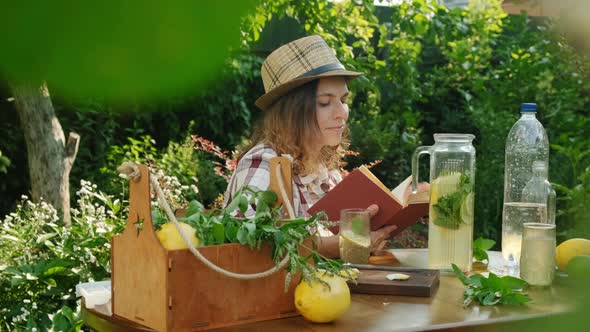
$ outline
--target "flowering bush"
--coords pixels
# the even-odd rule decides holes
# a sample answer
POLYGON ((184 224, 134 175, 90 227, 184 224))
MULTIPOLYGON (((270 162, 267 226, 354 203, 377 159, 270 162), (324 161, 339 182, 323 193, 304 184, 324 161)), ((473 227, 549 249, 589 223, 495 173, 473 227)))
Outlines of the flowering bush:
POLYGON ((110 238, 123 229, 126 212, 120 199, 115 199, 97 191, 96 185, 81 180, 81 189, 77 193, 77 209, 72 209, 72 226, 67 228, 58 217, 56 210, 45 202, 33 203, 24 195, 15 211, 0 221, 0 289, 3 295, 0 299, 0 330, 19 331, 45 331, 51 329, 58 331, 79 330, 82 323, 76 316, 78 306, 75 294, 75 285, 79 283, 109 278, 110 238))

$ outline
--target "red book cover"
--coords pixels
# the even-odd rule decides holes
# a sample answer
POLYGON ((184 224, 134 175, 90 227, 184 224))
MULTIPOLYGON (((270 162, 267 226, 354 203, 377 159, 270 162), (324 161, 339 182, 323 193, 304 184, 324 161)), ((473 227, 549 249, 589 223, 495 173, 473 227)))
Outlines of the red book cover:
POLYGON ((406 206, 392 217, 392 219, 388 220, 387 224, 395 224, 399 227, 391 233, 392 237, 397 235, 405 229, 410 226, 414 224, 421 218, 429 214, 429 202, 422 202, 420 203, 411 203, 406 206))
MULTIPOLYGON (((403 192, 410 183, 410 178, 406 179, 392 192, 376 177, 366 167, 361 166, 350 173, 336 186, 310 208, 307 213, 313 214, 324 210, 330 221, 340 221, 340 210, 351 208, 366 208, 372 204, 377 204, 380 210, 371 220, 371 230, 376 230, 387 224, 395 224, 399 226, 392 235, 396 235, 414 223, 421 217, 428 214, 428 193, 424 192, 413 195, 408 200, 412 203, 405 206, 402 200, 403 192)), ((335 234, 339 233, 338 227, 329 228, 335 234)))

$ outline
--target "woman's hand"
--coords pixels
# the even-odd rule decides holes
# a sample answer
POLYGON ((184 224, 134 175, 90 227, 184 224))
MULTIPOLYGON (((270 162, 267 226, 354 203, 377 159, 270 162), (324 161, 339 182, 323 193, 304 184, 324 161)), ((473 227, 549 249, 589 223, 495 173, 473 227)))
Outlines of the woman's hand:
MULTIPOLYGON (((430 184, 427 182, 420 182, 417 187, 417 193, 429 191, 430 187, 430 184)), ((411 193, 412 195, 412 186, 410 181, 410 185, 408 185, 404 193, 404 200, 407 201, 407 200, 411 193)))
MULTIPOLYGON (((391 233, 398 227, 395 225, 389 225, 381 228, 375 231, 371 231, 371 250, 372 254, 377 255, 384 255, 384 248, 387 244, 389 237, 390 239, 391 233)), ((372 203, 367 209, 369 210, 371 218, 378 213, 379 209, 378 205, 372 203)))
MULTIPOLYGON (((384 248, 391 234, 398 227, 395 225, 389 225, 371 232, 371 252, 376 255, 384 255, 384 248)), ((336 258, 340 257, 339 246, 339 235, 332 235, 330 236, 324 236, 318 237, 318 251, 323 255, 329 258, 336 258)), ((378 213, 379 209, 378 205, 372 203, 368 208, 371 217, 375 216, 378 213)))

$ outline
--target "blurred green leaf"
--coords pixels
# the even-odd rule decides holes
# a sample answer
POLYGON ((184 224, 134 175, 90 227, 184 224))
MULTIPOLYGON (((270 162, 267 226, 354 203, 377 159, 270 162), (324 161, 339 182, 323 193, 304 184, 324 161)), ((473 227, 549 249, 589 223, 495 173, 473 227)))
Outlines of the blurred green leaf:
POLYGON ((495 241, 490 239, 485 239, 481 237, 477 239, 476 239, 473 244, 473 254, 474 258, 478 261, 482 261, 490 259, 488 257, 487 250, 489 250, 495 245, 495 241))
POLYGON ((62 0, 49 2, 14 2, 5 4, 0 12, 0 38, 6 46, 0 53, 0 71, 11 80, 23 80, 35 82, 47 81, 50 88, 70 97, 97 96, 119 100, 154 99, 183 94, 216 79, 219 70, 231 48, 239 46, 241 20, 248 10, 254 8, 255 0, 238 1, 225 4, 219 2, 182 0, 169 2, 117 1, 109 0, 89 3, 62 0))

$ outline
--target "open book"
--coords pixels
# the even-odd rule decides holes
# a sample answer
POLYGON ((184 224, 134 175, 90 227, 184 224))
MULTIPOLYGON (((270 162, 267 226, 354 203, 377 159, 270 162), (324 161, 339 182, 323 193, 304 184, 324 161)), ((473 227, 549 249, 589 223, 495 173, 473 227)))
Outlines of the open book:
MULTIPOLYGON (((372 204, 378 204, 379 212, 371 220, 371 230, 375 230, 389 224, 394 224, 399 227, 391 234, 396 235, 425 215, 428 215, 429 192, 419 192, 415 194, 410 194, 405 201, 404 194, 411 184, 411 175, 391 191, 365 166, 361 166, 350 173, 336 186, 310 208, 307 213, 312 214, 322 211, 326 212, 331 221, 340 221, 340 210, 351 208, 366 208, 372 204)), ((338 227, 334 227, 330 229, 334 234, 338 233, 338 227)))

